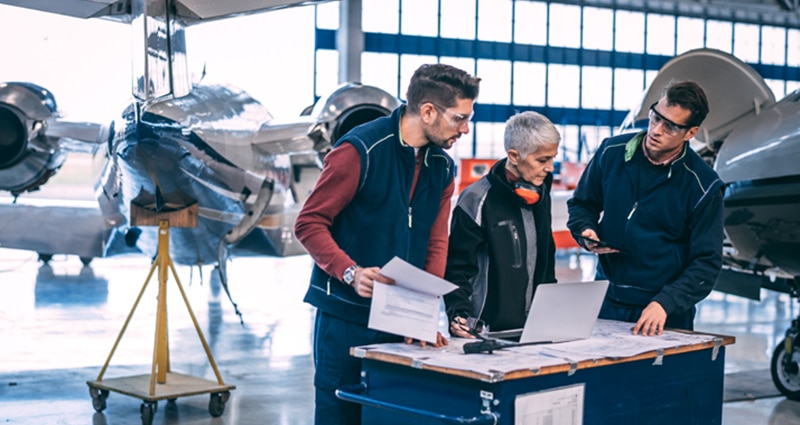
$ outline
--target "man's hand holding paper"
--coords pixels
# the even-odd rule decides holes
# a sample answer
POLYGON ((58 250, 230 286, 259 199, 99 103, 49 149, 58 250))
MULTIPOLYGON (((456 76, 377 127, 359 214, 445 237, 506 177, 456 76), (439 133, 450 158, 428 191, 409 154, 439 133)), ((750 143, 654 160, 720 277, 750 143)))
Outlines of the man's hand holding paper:
POLYGON ((372 301, 368 328, 405 336, 407 342, 415 339, 420 340, 423 346, 428 341, 436 346, 447 345, 446 341, 438 330, 438 324, 441 296, 455 289, 455 285, 413 266, 399 258, 395 257, 379 270, 379 274, 394 281, 395 285, 372 285, 372 301))
POLYGON ((394 280, 380 274, 380 268, 376 267, 367 267, 363 268, 358 268, 355 273, 355 278, 352 285, 358 295, 367 298, 371 298, 373 295, 375 282, 391 285, 395 284, 394 280))

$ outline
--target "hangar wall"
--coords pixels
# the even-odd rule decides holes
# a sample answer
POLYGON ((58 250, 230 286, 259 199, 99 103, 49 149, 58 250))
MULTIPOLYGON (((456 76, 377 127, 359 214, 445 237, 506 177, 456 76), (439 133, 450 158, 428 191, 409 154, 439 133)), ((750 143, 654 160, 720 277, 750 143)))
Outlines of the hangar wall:
MULTIPOLYGON (((450 152, 457 158, 482 157, 494 158, 503 154, 502 138, 503 122, 516 111, 535 110, 548 116, 561 129, 563 141, 559 160, 585 161, 602 139, 616 133, 616 128, 664 63, 673 56, 695 48, 708 47, 731 53, 749 64, 765 78, 778 99, 800 87, 800 33, 797 10, 787 10, 791 3, 776 1, 631 1, 429 0, 351 0, 349 13, 360 3, 363 40, 359 73, 363 83, 377 85, 402 98, 410 75, 421 63, 442 62, 459 66, 483 78, 473 129, 450 152)), ((340 26, 339 1, 316 6, 315 55, 315 96, 323 95, 335 87, 341 51, 358 55, 358 49, 340 49, 343 38, 336 33, 340 26)))

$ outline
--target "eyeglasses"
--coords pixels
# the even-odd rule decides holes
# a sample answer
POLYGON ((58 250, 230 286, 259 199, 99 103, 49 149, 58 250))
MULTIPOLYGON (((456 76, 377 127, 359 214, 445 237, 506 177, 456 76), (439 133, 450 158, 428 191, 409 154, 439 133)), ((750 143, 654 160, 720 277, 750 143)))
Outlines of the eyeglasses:
POLYGON ((458 129, 471 120, 474 115, 474 111, 467 115, 456 113, 449 110, 449 109, 435 103, 431 102, 437 110, 439 110, 445 117, 449 123, 454 129, 458 129))
POLYGON ((663 128, 666 133, 671 135, 675 135, 683 130, 685 131, 695 126, 693 125, 684 125, 678 124, 668 119, 660 113, 655 109, 657 102, 650 106, 649 118, 650 122, 653 126, 657 126, 659 124, 663 124, 663 128))

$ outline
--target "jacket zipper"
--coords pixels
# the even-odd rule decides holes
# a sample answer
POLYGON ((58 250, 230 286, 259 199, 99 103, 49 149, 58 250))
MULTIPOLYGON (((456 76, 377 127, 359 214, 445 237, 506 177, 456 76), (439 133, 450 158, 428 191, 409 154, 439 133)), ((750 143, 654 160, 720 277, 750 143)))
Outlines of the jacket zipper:
POLYGON ((630 220, 638 206, 638 201, 635 201, 632 208, 627 217, 627 220, 630 220))

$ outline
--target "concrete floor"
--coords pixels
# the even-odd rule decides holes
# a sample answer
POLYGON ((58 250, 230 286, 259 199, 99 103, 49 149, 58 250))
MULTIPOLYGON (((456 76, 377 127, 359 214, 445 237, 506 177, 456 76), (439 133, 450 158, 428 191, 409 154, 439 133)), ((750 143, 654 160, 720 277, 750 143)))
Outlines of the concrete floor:
MULTIPOLYGON (((41 425, 66 424, 140 424, 140 398, 112 392, 102 413, 94 411, 86 382, 96 379, 150 270, 149 259, 139 256, 97 259, 87 268, 76 258, 56 256, 47 267, 37 262, 35 253, 0 249, 0 417, 0 423, 41 425)), ((226 384, 236 385, 221 417, 214 418, 208 413, 209 395, 180 396, 175 402, 160 401, 153 424, 311 424, 313 401, 311 345, 313 310, 302 302, 311 263, 307 256, 288 258, 237 258, 229 266, 232 294, 243 314, 245 325, 241 325, 225 295, 211 277, 211 267, 202 270, 177 267, 179 278, 226 384)), ((727 347, 726 375, 754 371, 767 381, 771 353, 797 311, 796 302, 786 295, 766 292, 761 302, 715 293, 700 304, 696 330, 735 336, 736 344, 727 347)), ((157 281, 153 277, 114 355, 103 379, 151 373, 157 281)), ((170 276, 168 301, 171 370, 214 381, 214 375, 186 309, 170 276)), ((800 403, 785 400, 770 386, 766 399, 754 390, 753 400, 726 402, 723 407, 723 425, 800 424, 800 403)), ((561 254, 557 274, 560 281, 587 280, 593 275, 594 259, 589 255, 561 254)))

